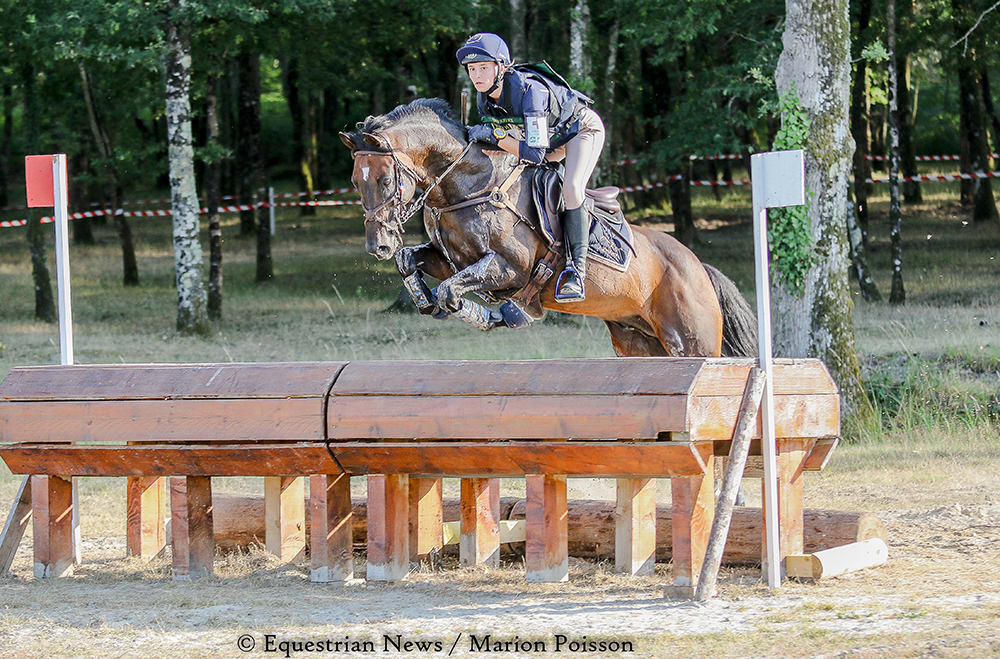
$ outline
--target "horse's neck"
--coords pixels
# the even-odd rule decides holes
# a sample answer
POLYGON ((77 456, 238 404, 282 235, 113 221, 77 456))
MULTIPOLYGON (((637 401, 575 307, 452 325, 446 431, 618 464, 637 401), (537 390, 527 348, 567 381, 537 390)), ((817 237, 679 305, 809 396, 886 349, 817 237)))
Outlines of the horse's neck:
MULTIPOLYGON (((477 145, 473 145, 451 172, 439 183, 439 193, 436 201, 446 205, 456 203, 478 193, 491 190, 507 178, 516 165, 514 158, 500 153, 489 155, 477 145)), ((461 149, 458 153, 451 155, 443 165, 437 169, 438 175, 461 154, 461 149)))

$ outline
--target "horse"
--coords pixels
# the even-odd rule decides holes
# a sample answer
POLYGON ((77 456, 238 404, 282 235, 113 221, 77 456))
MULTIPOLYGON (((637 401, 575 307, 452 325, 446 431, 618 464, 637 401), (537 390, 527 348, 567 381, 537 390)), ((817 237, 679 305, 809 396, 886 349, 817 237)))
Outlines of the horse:
MULTIPOLYGON (((370 116, 354 130, 339 135, 354 157, 352 180, 360 195, 365 215, 366 251, 381 261, 395 257, 397 267, 422 312, 445 316, 469 307, 468 293, 477 293, 494 302, 517 298, 530 319, 538 319, 548 310, 597 317, 605 322, 617 356, 753 356, 757 349, 757 317, 732 281, 714 267, 702 263, 691 250, 666 233, 631 224, 633 259, 623 273, 594 260, 586 273, 586 299, 567 303, 554 300, 555 278, 542 275, 560 271, 565 259, 559 245, 549 245, 539 230, 539 214, 531 195, 532 172, 514 156, 468 139, 466 126, 456 120, 450 106, 442 99, 418 99, 383 116, 370 116), (421 210, 429 241, 417 246, 403 245, 404 221, 421 210), (422 285, 422 272, 440 281, 435 292, 422 285)), ((498 314, 485 310, 492 322, 478 325, 484 330, 500 324, 498 314)))

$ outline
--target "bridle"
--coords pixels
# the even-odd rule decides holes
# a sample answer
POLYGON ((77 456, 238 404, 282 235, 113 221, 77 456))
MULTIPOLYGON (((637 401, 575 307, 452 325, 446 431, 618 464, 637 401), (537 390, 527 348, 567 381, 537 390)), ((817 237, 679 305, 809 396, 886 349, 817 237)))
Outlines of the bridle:
MULTIPOLYGON (((364 212, 364 220, 366 227, 370 221, 386 227, 392 221, 398 226, 399 233, 403 233, 403 224, 422 209, 429 194, 436 187, 447 177, 470 150, 473 142, 469 142, 458 157, 450 163, 441 175, 436 177, 417 199, 409 202, 403 199, 404 185, 403 175, 410 177, 415 189, 421 179, 414 168, 403 162, 396 151, 390 146, 387 151, 355 151, 353 155, 389 157, 392 161, 393 177, 393 192, 374 208, 368 208, 361 199, 364 212), (379 219, 376 215, 385 208, 395 209, 398 205, 402 208, 396 213, 390 212, 388 220, 379 219)), ((382 142, 388 144, 384 136, 376 135, 382 142)))

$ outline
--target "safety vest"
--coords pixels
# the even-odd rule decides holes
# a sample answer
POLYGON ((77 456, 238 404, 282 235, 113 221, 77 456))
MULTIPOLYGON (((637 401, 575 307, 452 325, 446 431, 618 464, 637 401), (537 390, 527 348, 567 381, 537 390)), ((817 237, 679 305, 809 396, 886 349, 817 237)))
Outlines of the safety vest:
POLYGON ((549 149, 555 149, 568 141, 579 132, 576 120, 580 109, 593 103, 592 99, 570 87, 568 83, 545 62, 514 65, 506 73, 500 98, 494 103, 488 103, 486 94, 478 93, 477 98, 477 107, 483 123, 505 126, 513 125, 520 126, 524 123, 524 95, 527 79, 539 82, 549 91, 549 102, 547 122, 550 141, 549 149), (497 107, 503 112, 499 117, 493 113, 497 107))

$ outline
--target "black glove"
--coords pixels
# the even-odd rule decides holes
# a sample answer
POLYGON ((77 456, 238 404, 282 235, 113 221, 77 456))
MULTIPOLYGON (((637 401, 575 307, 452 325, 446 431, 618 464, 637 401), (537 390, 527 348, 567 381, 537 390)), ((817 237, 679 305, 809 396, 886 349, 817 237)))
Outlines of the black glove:
POLYGON ((480 124, 471 126, 468 129, 468 135, 469 141, 475 141, 486 142, 497 146, 498 141, 493 133, 493 128, 490 126, 480 124))

